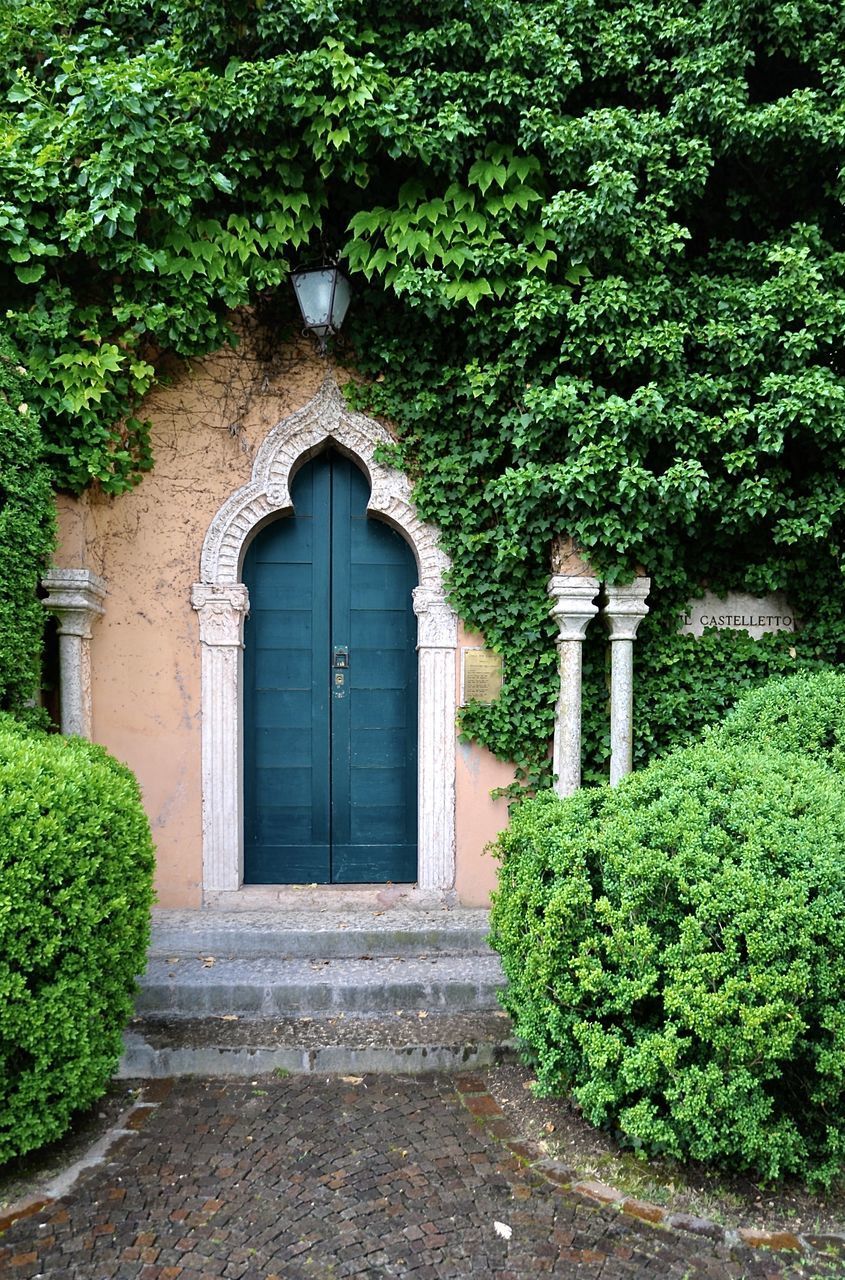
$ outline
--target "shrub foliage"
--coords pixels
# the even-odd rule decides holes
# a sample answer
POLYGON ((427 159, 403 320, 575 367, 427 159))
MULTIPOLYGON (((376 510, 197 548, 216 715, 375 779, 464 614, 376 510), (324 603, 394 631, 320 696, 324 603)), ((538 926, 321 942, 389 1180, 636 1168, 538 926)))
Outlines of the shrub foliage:
POLYGON ((721 744, 733 743, 772 747, 778 750, 808 755, 845 774, 845 672, 837 670, 801 674, 771 681, 744 694, 713 736, 721 744))
POLYGON ((492 914, 492 935, 510 983, 503 999, 535 1063, 539 1085, 546 1092, 570 1092, 591 1123, 610 1128, 638 1150, 706 1161, 768 1179, 792 1172, 825 1184, 841 1169, 845 1148, 845 804, 840 779, 832 770, 796 755, 709 743, 674 753, 616 788, 584 791, 563 802, 547 792, 515 809, 511 829, 500 837, 501 879, 492 914))
POLYGON ((0 1161, 32 1149, 63 1134, 75 1110, 88 1106, 103 1093, 121 1051, 121 1031, 130 1016, 135 977, 144 965, 152 897, 153 846, 133 776, 103 751, 81 740, 29 733, 6 717, 0 719, 0 1161))

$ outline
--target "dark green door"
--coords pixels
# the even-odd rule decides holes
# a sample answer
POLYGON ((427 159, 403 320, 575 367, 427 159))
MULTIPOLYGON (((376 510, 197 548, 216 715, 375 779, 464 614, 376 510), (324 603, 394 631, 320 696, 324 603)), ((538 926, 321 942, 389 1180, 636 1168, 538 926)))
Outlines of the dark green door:
POLYGON ((245 630, 244 713, 245 879, 247 883, 300 883, 411 882, 417 879, 417 689, 416 626, 411 594, 417 580, 415 561, 408 545, 393 529, 367 516, 368 482, 347 458, 329 450, 307 464, 297 475, 291 489, 295 515, 277 520, 258 533, 248 550, 242 575, 251 601, 245 630))

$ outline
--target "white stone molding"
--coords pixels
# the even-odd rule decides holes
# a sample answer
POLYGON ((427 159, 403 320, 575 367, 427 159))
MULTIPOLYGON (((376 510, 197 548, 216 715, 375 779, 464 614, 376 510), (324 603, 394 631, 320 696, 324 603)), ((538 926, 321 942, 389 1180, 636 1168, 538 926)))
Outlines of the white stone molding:
POLYGON ((203 653, 202 692, 204 893, 240 889, 243 875, 243 838, 241 688, 242 622, 248 606, 246 589, 241 581, 243 558, 253 534, 268 518, 293 512, 289 486, 299 467, 324 448, 332 445, 363 468, 371 484, 367 511, 395 528, 409 544, 417 561, 419 585, 414 592, 414 609, 418 619, 419 685, 419 846, 418 883, 421 890, 451 891, 455 875, 455 746, 457 619, 445 596, 442 577, 450 562, 439 545, 436 530, 419 520, 412 502, 410 481, 399 471, 376 461, 377 448, 394 442, 388 429, 375 421, 349 409, 334 379, 329 375, 311 402, 273 427, 257 452, 250 481, 225 501, 210 524, 202 549, 199 583, 193 587, 192 602, 199 612, 203 653), (241 591, 236 602, 228 592, 241 591))
POLYGON ((446 600, 442 588, 438 590, 423 586, 417 586, 413 592, 413 607, 418 620, 418 648, 443 649, 455 650, 457 646, 457 616, 446 600))
POLYGON ((556 776, 555 789, 560 796, 569 796, 579 789, 581 778, 582 645, 588 624, 599 610, 594 602, 600 586, 599 579, 591 576, 555 574, 549 579, 547 590, 554 603, 550 611, 558 624, 559 690, 556 704, 553 755, 553 770, 556 776))
POLYGON ((243 863, 243 843, 241 819, 243 789, 240 751, 241 717, 238 694, 241 678, 244 620, 248 611, 248 590, 243 584, 220 586, 194 584, 190 602, 199 615, 202 656, 202 767, 203 885, 209 892, 237 889, 242 879, 243 863))
POLYGON ((420 586, 442 593, 442 575, 449 561, 440 547, 435 530, 418 519, 412 502, 410 481, 399 471, 374 461, 377 448, 396 442, 385 426, 349 409, 335 380, 329 375, 310 404, 276 424, 257 451, 250 482, 231 496, 223 505, 211 523, 202 548, 200 581, 218 585, 239 583, 244 552, 253 532, 267 517, 293 511, 289 485, 300 466, 330 443, 362 466, 372 487, 367 510, 397 529, 410 544, 417 560, 420 586))
POLYGON ((610 782, 614 786, 633 769, 633 643, 640 623, 649 611, 645 602, 651 585, 650 578, 638 577, 632 583, 622 586, 608 584, 605 588, 606 601, 603 608, 603 620, 609 632, 611 647, 611 747, 610 782))
POLYGON ((418 830, 419 852, 418 885, 422 890, 451 888, 455 874, 455 777, 456 759, 455 728, 456 709, 455 666, 457 643, 457 617, 440 592, 428 587, 417 587, 413 593, 413 607, 418 619, 419 736, 418 741, 418 830))
POLYGON ((42 585, 48 593, 43 602, 45 608, 56 616, 58 621, 60 680, 60 717, 62 733, 91 739, 93 731, 90 642, 93 622, 105 612, 103 604, 107 589, 105 581, 87 568, 66 569, 53 568, 42 578, 42 585))
POLYGON ((248 593, 243 583, 226 586, 211 586, 197 583, 192 587, 191 602, 199 617, 201 643, 207 647, 226 647, 243 648, 243 624, 249 608, 248 593))

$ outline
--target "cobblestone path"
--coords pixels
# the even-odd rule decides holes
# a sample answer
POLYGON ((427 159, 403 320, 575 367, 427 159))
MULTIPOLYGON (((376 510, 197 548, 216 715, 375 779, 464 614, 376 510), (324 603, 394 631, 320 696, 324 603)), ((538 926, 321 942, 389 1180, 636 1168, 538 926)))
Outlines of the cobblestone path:
POLYGON ((534 1280, 545 1275, 623 1280, 634 1278, 764 1280, 796 1276, 844 1276, 828 1262, 746 1247, 733 1250, 692 1234, 658 1228, 560 1189, 519 1160, 519 1144, 509 1146, 489 1096, 460 1076, 319 1078, 301 1076, 251 1082, 182 1080, 159 1091, 160 1104, 140 1113, 137 1131, 120 1139, 106 1163, 86 1174, 64 1198, 13 1224, 0 1239, 0 1274, 19 1280, 47 1277, 64 1280, 211 1280, 338 1280, 342 1277, 409 1277, 419 1280, 489 1276, 502 1280, 534 1280))

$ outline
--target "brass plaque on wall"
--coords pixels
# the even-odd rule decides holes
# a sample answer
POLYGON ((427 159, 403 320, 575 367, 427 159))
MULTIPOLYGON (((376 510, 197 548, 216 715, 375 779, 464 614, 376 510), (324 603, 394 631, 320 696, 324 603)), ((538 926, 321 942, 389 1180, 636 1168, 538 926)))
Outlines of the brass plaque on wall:
POLYGON ((462 648, 461 704, 465 705, 474 700, 490 704, 497 699, 501 691, 503 679, 502 656, 489 649, 481 647, 462 648))

